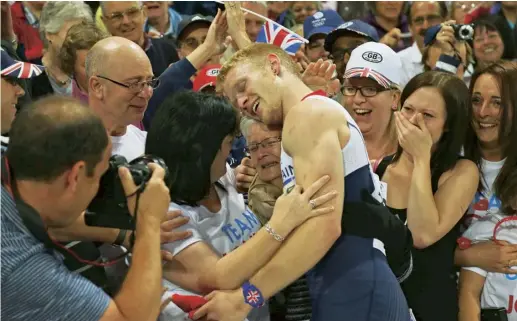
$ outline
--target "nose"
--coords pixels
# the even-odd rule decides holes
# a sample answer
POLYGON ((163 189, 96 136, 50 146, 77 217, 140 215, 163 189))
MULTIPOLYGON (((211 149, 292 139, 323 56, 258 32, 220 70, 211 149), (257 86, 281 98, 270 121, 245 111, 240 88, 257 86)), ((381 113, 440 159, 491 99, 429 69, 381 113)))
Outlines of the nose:
POLYGON ((418 122, 417 117, 419 113, 417 112, 415 112, 409 119, 410 122, 414 125, 418 125, 418 122))
POLYGON ((481 106, 478 110, 479 117, 484 118, 490 116, 490 109, 489 102, 487 101, 485 101, 481 106))
POLYGON ((355 105, 359 105, 365 102, 366 100, 366 99, 362 94, 359 88, 357 88, 357 90, 354 96, 353 97, 353 101, 355 105))
POLYGON ((324 59, 322 60, 327 60, 330 53, 328 51, 324 50, 323 50, 320 56, 320 58, 324 59))
POLYGON ((237 107, 242 110, 246 110, 246 105, 248 101, 248 97, 244 96, 240 96, 242 97, 237 98, 237 107))
POLYGON ((267 153, 265 148, 263 146, 259 145, 258 148, 257 152, 257 156, 258 160, 260 160, 267 156, 268 153, 267 153))
POLYGON ((129 24, 131 21, 127 14, 123 14, 122 24, 129 24))
POLYGON ((148 100, 152 97, 154 90, 151 86, 146 85, 138 94, 137 96, 148 100))

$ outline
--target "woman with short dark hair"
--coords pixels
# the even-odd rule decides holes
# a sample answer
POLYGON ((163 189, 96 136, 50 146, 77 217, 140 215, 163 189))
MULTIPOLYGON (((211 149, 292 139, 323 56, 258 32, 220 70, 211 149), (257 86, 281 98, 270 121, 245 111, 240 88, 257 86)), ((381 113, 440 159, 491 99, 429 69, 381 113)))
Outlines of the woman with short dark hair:
MULTIPOLYGON (((165 248, 175 256, 175 263, 164 265, 164 286, 168 289, 166 296, 174 294, 206 294, 214 289, 235 289, 240 287, 261 267, 267 263, 291 231, 310 217, 330 212, 333 208, 321 206, 336 195, 331 193, 309 200, 326 183, 328 177, 319 180, 303 193, 299 187, 287 195, 283 195, 277 200, 273 215, 267 224, 262 228, 259 219, 246 206, 242 195, 236 191, 235 176, 226 161, 235 135, 238 131, 239 118, 237 112, 225 98, 205 93, 181 92, 170 96, 162 103, 152 123, 146 142, 146 153, 162 158, 169 169, 170 181, 171 209, 180 209, 190 222, 180 228, 190 232, 192 236, 185 240, 167 244, 165 248)), ((184 320, 187 315, 171 302, 162 313, 162 320, 184 320)), ((266 307, 253 309, 248 317, 249 321, 270 320, 266 307)))

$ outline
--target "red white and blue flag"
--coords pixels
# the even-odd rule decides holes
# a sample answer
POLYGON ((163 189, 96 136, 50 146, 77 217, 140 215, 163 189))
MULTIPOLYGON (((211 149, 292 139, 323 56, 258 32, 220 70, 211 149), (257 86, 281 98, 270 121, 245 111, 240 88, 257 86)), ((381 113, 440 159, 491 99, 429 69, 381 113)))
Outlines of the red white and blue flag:
POLYGON ((266 21, 259 34, 256 41, 258 43, 265 43, 272 44, 281 48, 285 51, 290 55, 294 56, 304 42, 304 38, 301 37, 295 33, 284 28, 276 23, 272 21, 266 21))
POLYGON ((1 73, 2 76, 10 76, 16 78, 20 78, 24 79, 33 77, 42 74, 44 67, 26 62, 16 61, 14 64, 2 70, 1 73))
POLYGON ((345 72, 344 77, 345 78, 353 78, 358 77, 367 78, 371 78, 376 81, 382 86, 386 88, 389 88, 391 84, 390 80, 380 73, 368 68, 358 67, 354 67, 356 68, 351 68, 345 72))

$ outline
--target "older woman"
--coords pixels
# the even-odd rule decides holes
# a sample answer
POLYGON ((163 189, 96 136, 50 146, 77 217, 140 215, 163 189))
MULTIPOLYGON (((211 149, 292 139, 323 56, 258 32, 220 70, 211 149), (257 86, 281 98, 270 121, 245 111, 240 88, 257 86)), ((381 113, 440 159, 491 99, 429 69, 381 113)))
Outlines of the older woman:
POLYGON ((401 97, 401 110, 394 115, 400 147, 394 157, 385 158, 378 167, 377 174, 387 185, 387 204, 391 211, 407 224, 413 236, 414 247, 413 252, 414 266, 413 273, 401 285, 410 306, 418 321, 448 321, 457 320, 458 311, 456 283, 454 277, 454 251, 459 231, 459 222, 475 193, 479 177, 477 168, 473 162, 459 157, 467 128, 465 120, 470 118, 469 97, 468 89, 462 81, 454 75, 436 71, 429 71, 416 76, 405 87, 401 97))
POLYGON ((63 43, 58 57, 61 61, 61 68, 64 73, 72 77, 72 96, 88 104, 88 80, 85 69, 85 62, 88 51, 99 41, 107 37, 107 34, 100 30, 95 23, 84 21, 75 25, 70 28, 63 43))
POLYGON ((473 42, 473 51, 476 63, 476 69, 480 70, 501 59, 513 60, 517 58, 517 48, 513 41, 505 41, 503 34, 504 26, 500 25, 506 23, 506 21, 502 21, 495 16, 491 16, 475 21, 475 30, 473 42))
POLYGON ((40 33, 44 46, 44 53, 42 62, 46 69, 47 78, 41 78, 41 82, 37 82, 33 83, 33 97, 41 96, 54 93, 62 95, 72 95, 72 78, 61 69, 59 54, 62 45, 68 31, 72 26, 83 21, 93 22, 92 13, 90 7, 83 2, 62 1, 49 1, 44 5, 40 19, 40 33))

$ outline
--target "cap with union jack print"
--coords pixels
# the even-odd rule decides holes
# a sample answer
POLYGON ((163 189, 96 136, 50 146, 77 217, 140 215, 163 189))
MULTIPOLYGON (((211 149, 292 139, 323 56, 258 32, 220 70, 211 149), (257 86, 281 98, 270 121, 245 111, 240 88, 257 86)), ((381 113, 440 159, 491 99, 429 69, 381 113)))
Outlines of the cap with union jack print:
POLYGON ((385 88, 389 88, 395 85, 400 86, 401 80, 402 65, 400 57, 389 47, 387 45, 375 42, 369 42, 359 46, 352 51, 350 58, 347 64, 344 76, 345 79, 359 77, 370 78, 374 80, 380 85, 385 88))
POLYGON ((9 77, 25 79, 34 77, 42 74, 45 68, 43 66, 20 61, 15 60, 9 56, 9 54, 1 47, 1 76, 9 76, 9 77))

